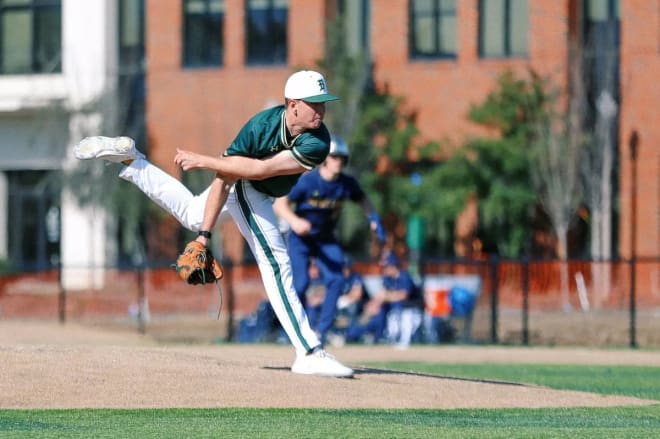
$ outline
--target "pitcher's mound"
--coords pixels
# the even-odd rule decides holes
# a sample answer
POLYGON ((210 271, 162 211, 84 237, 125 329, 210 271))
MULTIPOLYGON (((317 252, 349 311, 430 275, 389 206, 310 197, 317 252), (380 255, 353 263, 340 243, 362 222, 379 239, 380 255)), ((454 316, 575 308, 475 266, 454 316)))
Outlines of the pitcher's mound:
MULTIPOLYGON (((1 322, 0 327, 0 358, 2 368, 0 386, 0 408, 162 408, 185 407, 289 407, 312 408, 420 408, 433 409, 468 408, 598 406, 637 405, 657 403, 636 398, 556 390, 520 383, 485 380, 475 380, 372 368, 364 365, 373 361, 402 361, 414 359, 424 361, 447 361, 460 347, 422 347, 400 352, 387 346, 376 347, 354 346, 329 350, 341 361, 355 368, 357 374, 351 379, 322 378, 292 374, 289 369, 294 357, 291 346, 257 345, 157 346, 147 338, 130 335, 122 337, 80 327, 22 323, 16 324, 1 322), (46 332, 38 335, 40 325, 46 332)), ((489 349, 465 348, 469 356, 489 349)))

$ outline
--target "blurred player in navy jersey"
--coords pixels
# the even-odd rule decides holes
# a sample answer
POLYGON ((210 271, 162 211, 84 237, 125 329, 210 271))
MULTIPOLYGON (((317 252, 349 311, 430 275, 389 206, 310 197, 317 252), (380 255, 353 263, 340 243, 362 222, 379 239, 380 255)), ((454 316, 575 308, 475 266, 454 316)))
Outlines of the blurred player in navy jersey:
POLYGON ((303 303, 310 283, 308 268, 310 264, 310 258, 314 258, 326 288, 325 297, 315 330, 324 345, 333 326, 337 308, 337 301, 342 292, 344 281, 343 272, 344 260, 344 252, 335 235, 335 231, 344 201, 349 200, 359 204, 370 221, 370 226, 381 242, 385 242, 385 232, 379 217, 370 201, 355 178, 342 171, 349 158, 348 146, 342 138, 332 137, 328 156, 322 165, 302 176, 287 195, 276 200, 274 206, 275 212, 291 227, 287 237, 288 252, 292 263, 294 287, 303 303))
POLYGON ((374 298, 381 301, 386 315, 386 336, 388 342, 404 349, 409 346, 421 325, 423 317, 423 297, 419 288, 408 271, 403 268, 399 260, 394 253, 388 253, 382 257, 380 264, 383 274, 383 288, 374 298))

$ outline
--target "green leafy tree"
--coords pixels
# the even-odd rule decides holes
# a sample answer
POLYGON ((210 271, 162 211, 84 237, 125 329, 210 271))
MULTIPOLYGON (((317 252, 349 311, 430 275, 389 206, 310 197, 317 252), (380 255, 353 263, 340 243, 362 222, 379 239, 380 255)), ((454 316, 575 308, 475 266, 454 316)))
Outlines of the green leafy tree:
MULTIPOLYGON (((411 176, 418 174, 424 162, 410 160, 410 149, 415 143, 419 132, 416 126, 415 114, 403 109, 404 100, 389 93, 387 87, 380 89, 374 87, 368 90, 363 96, 360 106, 359 116, 349 139, 352 150, 351 159, 351 168, 355 174, 359 176, 361 183, 382 216, 390 237, 389 246, 401 247, 405 238, 401 225, 410 215, 419 211, 423 207, 422 192, 411 180, 411 176)), ((428 145, 419 145, 418 152, 424 159, 434 148, 428 145)), ((362 240, 364 235, 360 228, 354 228, 356 239, 362 240)))
MULTIPOLYGON (((348 171, 358 177, 376 208, 383 216, 388 230, 394 230, 394 222, 401 212, 401 200, 396 189, 398 180, 409 178, 405 175, 410 172, 408 158, 408 150, 418 132, 415 126, 414 114, 402 111, 403 98, 391 95, 387 87, 379 88, 373 83, 371 63, 366 53, 351 51, 345 36, 345 22, 341 15, 328 23, 325 56, 317 63, 341 100, 332 104, 326 116, 326 122, 331 132, 347 140, 351 153, 348 171)), ((340 223, 340 240, 354 253, 366 253, 368 241, 364 238, 368 233, 368 225, 360 208, 347 202, 340 223)))
POLYGON ((361 104, 363 98, 368 89, 371 78, 371 65, 366 53, 359 51, 353 53, 349 50, 346 37, 345 20, 341 15, 335 19, 328 22, 326 32, 325 57, 317 61, 319 67, 324 73, 334 93, 341 97, 340 101, 331 103, 325 119, 325 123, 333 134, 348 140, 351 136, 357 120, 360 118, 361 104))
MULTIPOLYGON (((531 232, 537 219, 539 202, 537 191, 541 180, 533 178, 534 159, 538 157, 540 127, 547 126, 549 116, 546 108, 551 99, 544 81, 531 71, 529 78, 517 78, 510 71, 502 74, 495 89, 480 103, 472 106, 468 116, 474 122, 496 132, 496 136, 472 138, 459 148, 452 148, 448 142, 419 143, 414 111, 404 110, 404 98, 390 94, 387 84, 373 84, 367 57, 362 54, 349 54, 344 35, 342 18, 329 24, 325 59, 318 61, 320 66, 342 98, 329 112, 327 120, 332 132, 347 139, 351 148, 350 170, 357 175, 384 219, 393 241, 403 241, 401 223, 414 214, 425 219, 429 250, 445 254, 451 253, 453 248, 455 219, 465 208, 469 197, 476 197, 479 207, 479 235, 485 250, 507 257, 518 257, 529 252, 531 232), (411 162, 409 150, 413 146, 417 148, 417 158, 411 162), (440 163, 432 157, 448 157, 440 163)), ((343 242, 353 249, 364 248, 365 222, 358 208, 349 204, 342 218, 341 236, 343 242)))
MULTIPOLYGON (((453 153, 446 142, 419 143, 414 111, 404 110, 404 98, 390 94, 387 84, 373 84, 366 56, 362 54, 349 54, 343 34, 343 23, 341 17, 329 25, 325 58, 318 63, 342 98, 329 112, 328 123, 332 131, 347 138, 352 151, 350 168, 357 176, 384 217, 388 230, 396 242, 405 239, 400 234, 402 222, 414 214, 426 219, 428 246, 435 252, 448 253, 452 251, 455 219, 462 211, 470 197, 477 196, 480 213, 480 236, 485 249, 509 257, 518 257, 526 251, 535 214, 537 199, 530 173, 530 142, 536 130, 534 124, 539 117, 547 97, 539 82, 516 79, 511 72, 503 74, 496 89, 481 104, 472 106, 469 115, 471 121, 498 131, 499 136, 472 139, 453 153), (411 162, 409 149, 414 146, 418 151, 417 158, 411 162), (431 158, 440 156, 449 157, 440 164, 431 158)), ((364 240, 364 225, 358 209, 349 206, 343 217, 341 235, 344 242, 354 247, 364 240)))
POLYGON ((456 217, 472 194, 478 199, 480 229, 478 233, 485 250, 507 257, 518 257, 527 253, 537 205, 537 197, 531 177, 531 141, 535 135, 537 122, 543 119, 543 108, 548 98, 540 81, 516 78, 511 72, 505 72, 498 80, 497 88, 489 94, 482 103, 471 107, 468 117, 474 122, 496 131, 499 136, 474 138, 455 151, 448 160, 432 171, 428 178, 438 190, 438 202, 431 207, 437 215, 456 217))

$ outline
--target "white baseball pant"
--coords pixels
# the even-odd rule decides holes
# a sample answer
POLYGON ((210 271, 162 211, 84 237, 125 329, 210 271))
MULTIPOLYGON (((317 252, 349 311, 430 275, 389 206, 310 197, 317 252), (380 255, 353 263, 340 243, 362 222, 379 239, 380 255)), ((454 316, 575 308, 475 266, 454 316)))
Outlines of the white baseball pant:
MULTIPOLYGON (((298 355, 303 355, 320 345, 320 341, 310 326, 304 309, 294 289, 289 256, 272 207, 273 198, 255 190, 247 180, 240 180, 234 185, 220 214, 219 220, 226 220, 228 215, 232 217, 246 240, 257 261, 267 295, 273 309, 294 347, 298 355)), ((181 225, 192 231, 198 231, 202 223, 205 205, 208 197, 209 189, 195 196, 179 181, 144 159, 136 159, 129 165, 124 167, 118 176, 134 184, 151 199, 177 219, 181 225)))

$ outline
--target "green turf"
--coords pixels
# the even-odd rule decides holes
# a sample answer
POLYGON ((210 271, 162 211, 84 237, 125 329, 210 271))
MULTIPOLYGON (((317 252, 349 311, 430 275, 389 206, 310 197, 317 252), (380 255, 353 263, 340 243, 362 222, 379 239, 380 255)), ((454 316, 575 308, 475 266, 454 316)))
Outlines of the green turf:
MULTIPOLYGON (((527 409, 393 410, 223 409, 111 410, 0 410, 0 438, 299 438, 567 438, 633 438, 660 437, 660 403, 651 406, 591 408, 527 409)), ((492 379, 539 384, 559 388, 660 399, 659 368, 623 366, 565 366, 498 364, 465 365, 386 363, 373 366, 472 379, 492 379)))
POLYGON ((656 437, 660 427, 660 405, 653 406, 608 408, 465 410, 367 410, 213 409, 123 410, 32 410, 0 411, 0 438, 234 438, 238 437, 261 438, 439 438, 464 437, 487 438, 511 438, 515 437, 536 438, 586 437, 609 438, 626 437, 637 438, 656 437))
POLYGON ((493 363, 471 364, 406 363, 399 362, 395 363, 374 363, 369 366, 406 371, 413 371, 451 377, 499 380, 511 382, 536 384, 558 389, 586 391, 596 393, 631 396, 647 399, 660 400, 660 368, 643 366, 610 366, 576 365, 502 364, 493 363))

